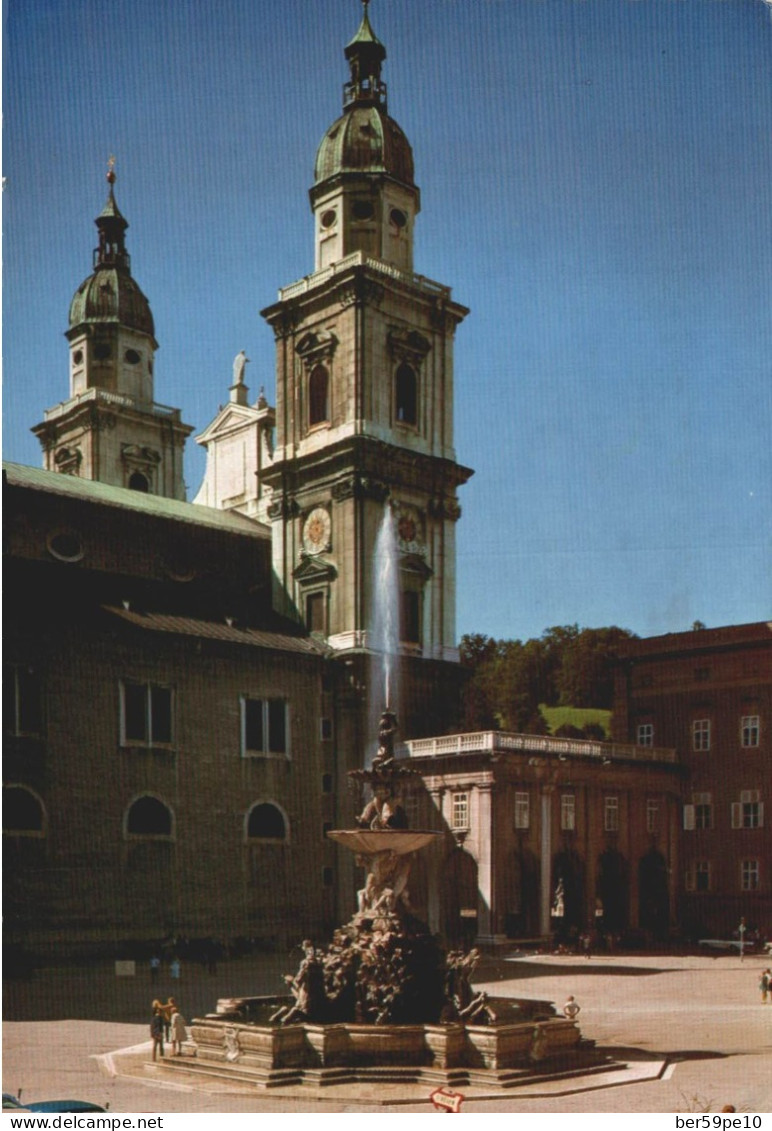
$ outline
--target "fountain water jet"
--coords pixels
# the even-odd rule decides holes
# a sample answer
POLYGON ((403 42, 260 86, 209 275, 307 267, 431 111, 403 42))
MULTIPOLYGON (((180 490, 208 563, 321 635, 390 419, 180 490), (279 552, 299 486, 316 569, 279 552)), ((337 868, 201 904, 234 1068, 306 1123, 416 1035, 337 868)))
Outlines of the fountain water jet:
POLYGON ((399 705, 397 670, 400 630, 399 617, 400 609, 399 556, 396 519, 392 505, 386 501, 374 548, 372 584, 370 644, 373 650, 372 665, 373 677, 371 682, 374 693, 370 695, 371 711, 369 734, 375 733, 378 716, 376 705, 381 697, 387 708, 397 713, 399 705))

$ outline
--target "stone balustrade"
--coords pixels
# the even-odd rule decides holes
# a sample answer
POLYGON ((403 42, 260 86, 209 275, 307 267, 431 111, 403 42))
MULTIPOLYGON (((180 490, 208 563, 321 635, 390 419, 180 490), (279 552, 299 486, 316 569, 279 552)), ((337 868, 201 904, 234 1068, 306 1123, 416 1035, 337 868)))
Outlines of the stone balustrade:
POLYGON ((576 758, 589 758, 595 761, 624 761, 676 763, 677 757, 676 749, 601 742, 591 740, 491 731, 485 731, 405 741, 400 752, 412 757, 436 757, 481 752, 521 752, 529 754, 576 758))
POLYGON ((450 300, 452 289, 422 275, 404 271, 378 258, 368 255, 360 250, 352 253, 288 286, 279 290, 279 301, 286 301, 312 290, 352 267, 365 266, 375 272, 385 275, 435 296, 450 300))

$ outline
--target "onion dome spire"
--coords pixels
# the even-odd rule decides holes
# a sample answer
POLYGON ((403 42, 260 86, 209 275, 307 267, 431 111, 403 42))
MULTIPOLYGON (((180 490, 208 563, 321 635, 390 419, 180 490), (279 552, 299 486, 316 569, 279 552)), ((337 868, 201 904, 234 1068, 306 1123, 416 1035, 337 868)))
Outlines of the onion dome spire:
POLYGON ((125 232, 129 225, 121 213, 115 200, 114 186, 116 180, 115 167, 115 159, 112 155, 108 161, 108 169, 106 179, 110 187, 107 201, 102 211, 95 221, 99 236, 99 246, 93 251, 93 268, 112 267, 130 273, 130 257, 125 247, 125 232))
POLYGON ((154 322, 148 301, 131 274, 131 260, 125 245, 125 233, 129 225, 117 206, 114 193, 115 175, 115 159, 110 156, 106 178, 109 186, 108 198, 102 211, 94 222, 98 231, 99 245, 93 250, 93 272, 80 286, 71 301, 69 319, 71 332, 88 323, 122 325, 154 336, 154 322))
POLYGON ((344 85, 343 102, 344 110, 356 104, 370 103, 387 109, 387 87, 380 77, 382 64, 386 57, 386 49, 376 36, 370 24, 368 12, 369 0, 362 0, 364 10, 361 24, 353 39, 345 46, 344 53, 349 63, 351 77, 349 82, 344 85))

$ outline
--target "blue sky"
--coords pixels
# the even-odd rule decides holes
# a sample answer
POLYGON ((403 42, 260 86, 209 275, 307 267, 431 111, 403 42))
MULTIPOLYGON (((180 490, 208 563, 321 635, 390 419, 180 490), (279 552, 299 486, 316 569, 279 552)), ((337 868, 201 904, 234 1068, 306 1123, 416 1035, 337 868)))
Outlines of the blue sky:
MULTIPOLYGON (((772 7, 761 0, 372 0, 371 22, 388 51, 389 108, 412 142, 423 205, 416 232, 415 270, 448 285, 472 313, 456 334, 456 443, 458 459, 477 471, 463 491, 458 537, 458 631, 526 639, 553 624, 621 625, 642 635, 769 618, 772 607, 772 7)), ((258 313, 287 284, 313 270, 313 229, 307 195, 318 141, 339 112, 347 69, 341 50, 359 25, 358 0, 7 0, 5 37, 4 358, 4 457, 39 466, 40 448, 28 429, 68 393, 67 312, 72 293, 89 272, 108 154, 117 155, 117 201, 128 221, 133 273, 150 300, 157 325, 156 399, 180 408, 200 432, 227 398, 233 355, 246 348, 250 388, 273 396, 273 338, 258 313)), ((185 470, 191 498, 204 471, 200 451, 190 442, 185 470)))

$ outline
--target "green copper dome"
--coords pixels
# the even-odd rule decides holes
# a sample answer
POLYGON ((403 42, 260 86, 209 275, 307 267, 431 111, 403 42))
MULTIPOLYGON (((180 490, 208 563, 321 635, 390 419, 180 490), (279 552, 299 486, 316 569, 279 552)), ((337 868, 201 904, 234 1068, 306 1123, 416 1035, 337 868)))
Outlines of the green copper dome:
POLYGON ((113 190, 115 175, 111 165, 107 178, 110 187, 107 203, 95 222, 99 235, 99 245, 94 252, 94 272, 80 285, 71 302, 69 314, 69 325, 71 330, 86 323, 115 323, 154 336, 154 322, 148 301, 131 274, 130 257, 125 247, 125 232, 129 225, 118 209, 113 190))
POLYGON ((154 323, 148 300, 132 277, 119 269, 103 266, 82 283, 73 297, 69 312, 69 324, 71 329, 86 323, 116 323, 154 336, 154 323))
POLYGON ((414 167, 412 149, 401 127, 378 105, 366 103, 352 106, 326 132, 317 151, 315 167, 315 184, 342 173, 355 172, 383 173, 409 185, 414 185, 414 167))

